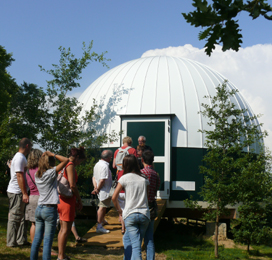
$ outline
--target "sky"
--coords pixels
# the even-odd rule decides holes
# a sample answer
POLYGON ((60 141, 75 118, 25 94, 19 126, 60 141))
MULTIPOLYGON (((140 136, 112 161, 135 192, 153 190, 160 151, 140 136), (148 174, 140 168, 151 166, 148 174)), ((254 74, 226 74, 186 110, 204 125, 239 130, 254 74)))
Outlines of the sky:
MULTIPOLYGON (((181 13, 186 13, 194 10, 191 0, 155 0, 151 1, 99 0, 56 0, 39 1, 29 0, 2 0, 0 4, 0 43, 9 53, 13 53, 14 63, 7 69, 19 85, 24 82, 33 83, 46 88, 46 80, 52 79, 44 72, 40 71, 38 65, 42 65, 46 69, 51 69, 53 64, 58 64, 60 53, 58 49, 61 45, 66 48, 70 47, 72 52, 79 58, 82 53, 82 42, 89 43, 93 41, 93 51, 99 54, 106 51, 105 57, 112 60, 107 63, 110 69, 128 61, 142 57, 154 55, 168 55, 188 58, 202 63, 217 71, 234 84, 244 96, 249 103, 255 113, 263 115, 259 121, 264 123, 264 128, 270 135, 265 141, 266 145, 272 150, 272 104, 271 100, 272 88, 272 22, 260 17, 254 21, 246 14, 240 14, 237 18, 242 29, 243 43, 239 52, 230 51, 222 52, 219 45, 209 58, 204 52, 205 41, 198 41, 198 34, 201 29, 193 27, 185 21, 181 13)), ((72 95, 77 97, 96 79, 109 69, 95 62, 88 66, 82 74, 81 87, 73 91, 72 95)), ((266 1, 272 6, 272 0, 266 1)))

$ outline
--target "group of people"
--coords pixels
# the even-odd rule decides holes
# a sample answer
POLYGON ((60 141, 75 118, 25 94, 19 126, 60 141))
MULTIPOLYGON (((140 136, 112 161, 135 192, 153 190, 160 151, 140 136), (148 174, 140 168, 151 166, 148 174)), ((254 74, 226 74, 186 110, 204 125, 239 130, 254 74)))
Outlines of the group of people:
POLYGON ((124 249, 124 259, 141 259, 141 246, 143 238, 146 247, 147 259, 155 259, 155 248, 153 236, 154 226, 154 221, 157 215, 156 193, 160 186, 160 179, 158 174, 154 169, 153 165, 154 159, 154 155, 151 147, 145 145, 146 139, 143 135, 138 138, 139 144, 136 149, 132 147, 132 139, 128 136, 123 139, 123 146, 116 150, 114 154, 109 150, 104 150, 101 155, 101 158, 94 167, 93 180, 94 189, 92 193, 98 195, 99 201, 99 207, 97 215, 97 233, 107 233, 111 232, 102 226, 108 222, 105 219, 106 209, 110 207, 112 201, 119 215, 119 218, 122 224, 122 229, 124 249), (113 156, 113 162, 112 166, 117 169, 117 175, 116 177, 118 182, 113 194, 111 194, 112 188, 112 176, 109 165, 112 159, 113 156))
POLYGON ((65 252, 68 235, 70 234, 71 230, 77 235, 76 239, 80 242, 83 240, 77 234, 73 224, 76 212, 76 208, 80 210, 82 208, 82 204, 78 189, 76 184, 78 176, 75 167, 85 160, 85 152, 83 147, 71 149, 68 158, 48 151, 44 153, 37 149, 32 149, 32 142, 27 138, 23 138, 19 144, 19 150, 12 159, 10 167, 10 181, 7 189, 7 193, 9 200, 9 210, 7 230, 7 247, 14 247, 26 245, 30 245, 27 241, 27 220, 31 222, 30 235, 31 241, 31 252, 30 259, 34 260, 38 259, 38 253, 43 239, 43 259, 51 259, 51 250, 58 219, 60 223, 60 229, 58 235, 58 260, 69 259, 65 252), (63 169, 63 175, 68 181, 73 194, 70 198, 58 194, 57 185, 57 181, 58 173, 63 169), (57 166, 55 165, 56 159, 60 162, 57 166), (28 154, 28 160, 25 158, 28 154))
MULTIPOLYGON (((60 224, 60 229, 58 235, 58 260, 70 259, 65 253, 66 245, 68 236, 72 230, 78 242, 85 240, 78 236, 74 224, 76 209, 82 210, 82 202, 76 185, 78 177, 75 167, 83 162, 86 158, 84 148, 72 148, 68 157, 61 156, 48 151, 42 152, 38 149, 32 149, 32 142, 27 138, 23 138, 19 144, 19 150, 12 159, 10 166, 10 180, 7 190, 9 201, 9 212, 7 230, 7 247, 30 245, 27 241, 27 221, 31 222, 30 234, 31 242, 31 260, 38 260, 38 254, 41 250, 40 246, 43 239, 43 259, 51 259, 53 238, 56 230, 58 220, 60 224), (72 191, 72 197, 59 196, 57 186, 57 178, 60 171, 67 180, 72 191), (60 162, 56 167, 56 159, 60 162)), ((97 216, 97 233, 107 233, 111 232, 103 227, 107 222, 105 218, 106 211, 111 205, 111 200, 118 212, 122 226, 123 240, 125 252, 124 259, 141 259, 141 245, 143 238, 147 251, 147 259, 155 259, 155 249, 153 237, 154 221, 156 214, 156 194, 160 184, 159 176, 153 168, 154 155, 151 148, 145 145, 146 138, 141 135, 138 139, 139 144, 136 149, 132 147, 132 139, 128 137, 123 138, 123 146, 116 150, 114 154, 109 150, 104 150, 101 154, 101 159, 96 163, 93 173, 93 183, 94 189, 92 193, 98 195, 99 201, 97 216), (113 157, 113 167, 117 169, 116 186, 112 195, 112 175, 109 165, 113 157)))

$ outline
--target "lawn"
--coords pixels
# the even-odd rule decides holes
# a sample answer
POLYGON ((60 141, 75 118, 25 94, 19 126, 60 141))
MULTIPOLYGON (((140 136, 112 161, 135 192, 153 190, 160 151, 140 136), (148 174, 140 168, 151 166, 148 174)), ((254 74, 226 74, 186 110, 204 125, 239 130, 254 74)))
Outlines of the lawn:
MULTIPOLYGON (((214 245, 212 240, 207 238, 203 238, 203 234, 206 232, 204 227, 192 225, 188 226, 184 223, 173 224, 165 220, 161 220, 160 224, 155 234, 156 253, 160 254, 162 253, 167 256, 167 259, 181 259, 204 260, 214 259, 214 245)), ((219 246, 219 259, 225 260, 242 259, 272 259, 272 248, 269 246, 253 246, 253 250, 248 254, 245 250, 241 249, 242 245, 234 245, 233 248, 226 248, 223 246, 219 246)), ((234 244, 232 240, 230 244, 234 244)))
MULTIPOLYGON (((184 223, 172 223, 163 218, 155 234, 156 256, 156 260, 171 259, 192 259, 196 260, 215 259, 213 256, 214 251, 213 242, 209 239, 204 239, 202 235, 204 231, 204 228, 199 226, 188 226, 184 223)), ((69 237, 67 245, 67 254, 73 259, 107 259, 123 259, 123 249, 107 249, 99 247, 93 247, 81 245, 76 246, 72 233, 69 237)), ((30 255, 30 248, 10 248, 6 247, 6 232, 8 209, 8 199, 4 196, 0 196, 0 203, 1 207, 0 216, 0 260, 22 260, 29 259, 30 255)), ((238 247, 230 248, 225 248, 221 245, 219 251, 220 259, 228 260, 239 259, 272 259, 272 248, 269 246, 253 246, 253 249, 250 255, 238 247)), ((83 219, 76 219, 76 225, 78 233, 82 236, 95 224, 95 220, 83 219)), ((57 252, 57 235, 56 233, 53 244, 53 249, 57 252)), ((56 255, 51 257, 53 260, 57 259, 56 255)), ((39 259, 43 259, 41 254, 39 259)))

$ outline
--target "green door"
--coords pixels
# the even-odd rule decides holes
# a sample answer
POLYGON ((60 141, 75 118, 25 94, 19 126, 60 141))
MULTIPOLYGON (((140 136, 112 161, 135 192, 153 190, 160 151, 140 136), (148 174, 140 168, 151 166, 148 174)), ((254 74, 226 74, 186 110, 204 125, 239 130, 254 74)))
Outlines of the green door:
POLYGON ((133 141, 133 145, 135 149, 138 144, 138 138, 141 134, 146 137, 146 145, 150 146, 154 153, 154 164, 155 170, 159 173, 161 182, 160 188, 156 197, 166 199, 169 197, 170 157, 170 117, 163 117, 138 117, 134 118, 130 117, 122 117, 122 129, 123 133, 122 138, 126 136, 130 136, 133 141))

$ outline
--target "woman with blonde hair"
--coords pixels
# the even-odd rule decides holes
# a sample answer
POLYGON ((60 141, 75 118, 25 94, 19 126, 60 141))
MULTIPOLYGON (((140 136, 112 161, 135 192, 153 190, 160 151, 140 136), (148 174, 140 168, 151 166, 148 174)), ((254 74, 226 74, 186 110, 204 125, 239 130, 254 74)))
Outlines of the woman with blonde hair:
POLYGON ((69 162, 66 166, 64 170, 63 176, 68 180, 70 187, 74 195, 70 198, 67 198, 60 195, 60 203, 58 206, 58 210, 60 222, 60 230, 58 236, 58 259, 60 260, 65 259, 69 259, 65 254, 66 247, 68 235, 70 234, 72 225, 75 218, 76 208, 81 211, 82 207, 82 203, 76 183, 78 178, 77 171, 76 173, 75 167, 83 162, 86 158, 85 153, 85 149, 82 147, 78 148, 71 148, 69 156, 69 162))
POLYGON ((35 174, 38 170, 38 166, 39 160, 43 153, 43 152, 38 149, 32 149, 29 155, 28 156, 27 167, 26 178, 27 184, 30 190, 29 198, 29 202, 26 206, 25 215, 25 220, 31 221, 32 225, 31 223, 30 233, 31 243, 33 243, 33 241, 35 233, 35 213, 38 203, 39 196, 39 192, 37 186, 35 182, 35 174))
POLYGON ((35 180, 40 196, 38 201, 38 205, 35 214, 35 221, 36 223, 35 234, 31 249, 30 260, 37 260, 38 256, 39 246, 44 238, 43 247, 43 259, 51 259, 51 249, 56 228, 57 216, 57 204, 59 204, 59 198, 57 188, 57 174, 69 161, 69 159, 60 155, 56 155, 49 151, 45 151, 39 161, 39 167, 37 172, 35 175, 35 180), (57 159, 61 162, 56 167, 55 165, 55 159, 57 159))

